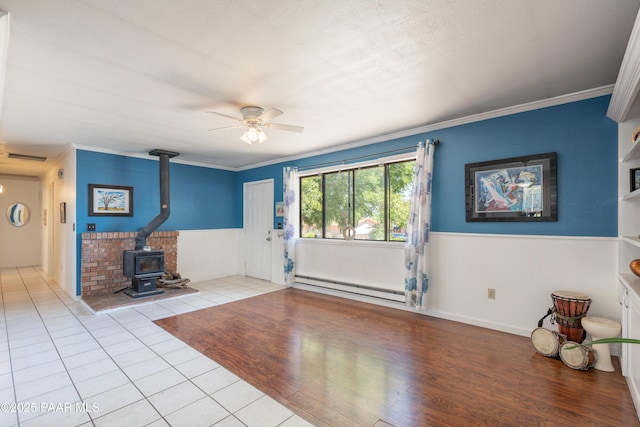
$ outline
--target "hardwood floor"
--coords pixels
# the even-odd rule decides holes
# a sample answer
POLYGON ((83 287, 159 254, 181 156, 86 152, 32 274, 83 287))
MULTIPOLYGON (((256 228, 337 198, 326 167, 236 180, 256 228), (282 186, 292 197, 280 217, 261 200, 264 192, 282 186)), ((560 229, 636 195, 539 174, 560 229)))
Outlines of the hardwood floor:
POLYGON ((464 426, 469 425, 640 426, 632 400, 618 363, 614 358, 615 373, 571 370, 559 360, 537 355, 528 337, 522 337, 403 311, 295 289, 286 289, 243 300, 156 321, 156 323, 317 426, 464 426))

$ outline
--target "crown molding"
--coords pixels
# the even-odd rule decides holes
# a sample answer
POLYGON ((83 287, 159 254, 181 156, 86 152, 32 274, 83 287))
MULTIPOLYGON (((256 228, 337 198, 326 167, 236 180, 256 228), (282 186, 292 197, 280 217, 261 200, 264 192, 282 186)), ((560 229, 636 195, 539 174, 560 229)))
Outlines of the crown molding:
MULTIPOLYGON (((149 160, 158 160, 159 158, 155 156, 151 156, 147 154, 125 152, 107 148, 101 147, 88 146, 79 144, 70 144, 76 149, 80 149, 86 151, 98 152, 106 154, 110 154, 149 160)), ((183 160, 178 157, 171 158, 171 163, 185 164, 186 165, 193 166, 237 172, 240 169, 230 167, 198 162, 183 160)))
POLYGON ((618 123, 626 121, 631 118, 628 116, 631 109, 640 89, 640 12, 636 18, 617 79, 610 104, 607 112, 607 116, 618 123))

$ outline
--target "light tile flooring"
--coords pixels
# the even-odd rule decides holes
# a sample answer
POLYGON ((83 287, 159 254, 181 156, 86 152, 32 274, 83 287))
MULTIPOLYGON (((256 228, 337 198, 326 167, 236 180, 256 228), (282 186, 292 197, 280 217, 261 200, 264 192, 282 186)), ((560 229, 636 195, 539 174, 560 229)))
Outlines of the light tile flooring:
POLYGON ((48 278, 37 268, 0 269, 1 308, 0 319, 0 426, 154 426, 214 426, 221 427, 252 426, 307 426, 311 425, 285 407, 154 324, 152 320, 200 309, 276 290, 283 288, 261 280, 236 276, 192 284, 201 294, 95 315, 91 314, 80 302, 76 302, 61 290, 48 282, 48 278))

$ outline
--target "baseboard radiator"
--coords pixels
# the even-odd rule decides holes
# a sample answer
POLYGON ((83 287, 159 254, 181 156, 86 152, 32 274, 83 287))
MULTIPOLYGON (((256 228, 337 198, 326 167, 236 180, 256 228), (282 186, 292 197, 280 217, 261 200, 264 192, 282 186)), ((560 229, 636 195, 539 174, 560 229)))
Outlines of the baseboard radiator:
POLYGON ((403 291, 393 290, 358 284, 337 281, 312 277, 295 275, 295 282, 306 285, 320 288, 329 289, 341 292, 360 295, 377 298, 388 301, 404 303, 405 301, 405 295, 403 291))

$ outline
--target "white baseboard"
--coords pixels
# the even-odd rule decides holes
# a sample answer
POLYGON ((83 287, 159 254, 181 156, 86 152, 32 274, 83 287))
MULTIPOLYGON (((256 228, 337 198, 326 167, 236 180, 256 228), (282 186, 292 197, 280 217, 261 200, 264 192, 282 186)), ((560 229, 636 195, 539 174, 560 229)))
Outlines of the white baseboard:
POLYGON ((523 336, 530 336, 531 331, 500 323, 487 321, 466 316, 462 316, 450 313, 442 312, 435 310, 418 311, 408 307, 402 301, 394 301, 373 296, 341 289, 316 286, 304 283, 296 282, 294 288, 306 290, 334 296, 342 297, 392 308, 414 312, 434 317, 466 324, 518 335, 523 336))

